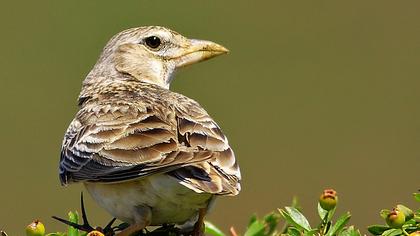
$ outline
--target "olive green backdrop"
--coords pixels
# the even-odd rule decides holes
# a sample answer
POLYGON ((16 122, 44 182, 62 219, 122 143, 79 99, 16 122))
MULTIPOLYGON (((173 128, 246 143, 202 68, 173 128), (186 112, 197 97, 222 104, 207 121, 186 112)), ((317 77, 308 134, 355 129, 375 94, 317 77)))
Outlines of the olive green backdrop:
MULTIPOLYGON (((243 190, 237 198, 221 197, 208 218, 226 230, 230 224, 243 228, 252 212, 261 215, 290 203, 292 197, 297 194, 306 214, 315 218, 316 200, 324 187, 333 187, 338 191, 340 198, 339 212, 352 211, 352 223, 363 229, 369 224, 382 222, 377 212, 382 208, 389 208, 400 202, 418 208, 410 195, 420 187, 420 92, 420 1, 413 1, 215 1, 182 0, 177 1, 149 0, 126 1, 76 0, 68 1, 3 1, 0 8, 0 125, 1 129, 0 140, 0 228, 8 231, 10 235, 22 235, 25 226, 35 218, 41 219, 51 231, 65 228, 50 218, 51 215, 66 216, 67 211, 79 208, 79 196, 82 186, 77 184, 64 188, 59 185, 57 170, 61 141, 66 128, 77 110, 76 101, 82 81, 96 60, 103 46, 114 33, 130 27, 145 25, 160 25, 167 26, 187 36, 215 41, 231 49, 230 54, 185 69, 177 74, 172 89, 198 100, 222 127, 235 151, 243 172, 243 190)), ((86 196, 88 213, 94 225, 104 225, 110 217, 86 196)))

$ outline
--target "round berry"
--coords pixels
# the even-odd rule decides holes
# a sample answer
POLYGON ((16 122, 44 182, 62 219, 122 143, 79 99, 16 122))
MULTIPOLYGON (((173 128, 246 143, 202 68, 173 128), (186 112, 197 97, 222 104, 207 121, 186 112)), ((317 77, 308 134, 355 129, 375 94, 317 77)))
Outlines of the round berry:
POLYGON ((401 228, 402 226, 405 222, 405 217, 404 213, 396 208, 394 208, 388 215, 386 218, 386 222, 390 227, 395 228, 401 228))
POLYGON ((335 208, 337 204, 338 199, 336 190, 331 189, 328 189, 324 190, 319 199, 319 203, 322 208, 327 211, 329 211, 335 208))

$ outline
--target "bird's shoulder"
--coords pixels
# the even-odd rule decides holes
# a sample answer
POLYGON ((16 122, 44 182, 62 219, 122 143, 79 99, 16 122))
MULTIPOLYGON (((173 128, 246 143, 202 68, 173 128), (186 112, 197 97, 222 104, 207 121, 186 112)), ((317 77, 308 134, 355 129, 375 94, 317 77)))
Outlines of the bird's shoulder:
POLYGON ((79 113, 94 113, 97 115, 98 111, 107 111, 103 113, 110 111, 105 107, 113 106, 113 111, 119 111, 118 107, 125 111, 128 106, 141 112, 147 112, 146 109, 153 109, 157 113, 161 112, 165 113, 170 111, 182 116, 195 116, 199 119, 205 117, 211 119, 205 109, 196 101, 184 95, 169 90, 156 85, 137 81, 129 81, 118 81, 101 86, 89 89, 80 95, 79 100, 80 109, 79 113))

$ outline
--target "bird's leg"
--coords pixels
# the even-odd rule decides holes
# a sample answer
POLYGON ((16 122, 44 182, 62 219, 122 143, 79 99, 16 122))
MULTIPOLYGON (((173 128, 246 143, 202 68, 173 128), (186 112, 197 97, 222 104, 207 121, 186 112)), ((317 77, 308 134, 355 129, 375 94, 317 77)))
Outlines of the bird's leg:
POLYGON ((63 223, 73 227, 79 230, 81 230, 87 232, 91 232, 89 231, 95 230, 89 223, 87 219, 86 213, 84 205, 83 195, 83 191, 81 194, 81 207, 83 224, 77 224, 61 218, 54 216, 51 217, 63 223))
POLYGON ((195 236, 203 236, 204 234, 204 217, 207 211, 207 209, 205 208, 201 208, 200 210, 199 208, 199 213, 197 222, 195 223, 194 228, 192 235, 195 236))
POLYGON ((135 223, 129 226, 120 232, 115 235, 117 236, 129 236, 146 228, 151 223, 152 213, 150 207, 144 206, 138 206, 136 211, 137 215, 135 218, 135 223))

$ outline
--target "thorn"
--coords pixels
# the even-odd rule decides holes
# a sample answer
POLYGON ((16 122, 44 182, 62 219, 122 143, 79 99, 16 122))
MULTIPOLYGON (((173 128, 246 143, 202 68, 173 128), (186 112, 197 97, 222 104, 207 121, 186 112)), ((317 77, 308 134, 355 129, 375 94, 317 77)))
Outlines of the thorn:
POLYGON ((85 209, 83 196, 83 192, 81 192, 81 207, 82 215, 83 225, 87 225, 90 226, 90 225, 87 218, 85 209))
POLYGON ((65 224, 73 227, 79 230, 86 231, 84 232, 89 232, 95 230, 93 227, 91 227, 89 223, 87 218, 85 209, 84 204, 83 196, 83 192, 81 192, 81 207, 83 224, 77 224, 61 218, 54 216, 51 217, 65 224))
POLYGON ((52 218, 61 222, 65 224, 73 227, 79 230, 86 231, 84 232, 89 232, 95 229, 93 229, 93 228, 88 225, 89 226, 84 225, 80 225, 69 221, 55 216, 52 216, 52 218))
POLYGON ((104 235, 114 235, 114 231, 112 226, 116 219, 117 218, 113 218, 105 227, 103 230, 104 235))

